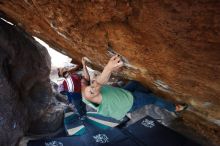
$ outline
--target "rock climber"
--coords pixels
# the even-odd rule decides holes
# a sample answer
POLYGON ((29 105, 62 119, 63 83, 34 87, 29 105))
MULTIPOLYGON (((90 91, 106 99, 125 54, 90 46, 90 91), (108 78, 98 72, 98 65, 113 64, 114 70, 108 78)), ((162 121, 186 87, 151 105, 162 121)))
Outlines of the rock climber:
POLYGON ((84 68, 84 74, 86 78, 83 78, 81 82, 83 102, 91 106, 96 109, 98 113, 105 116, 114 118, 120 121, 126 114, 144 106, 144 105, 153 104, 160 107, 165 109, 171 112, 179 112, 184 110, 188 106, 185 104, 174 104, 159 97, 154 94, 149 90, 148 90, 142 85, 137 81, 131 81, 126 85, 122 88, 114 87, 106 84, 111 76, 112 72, 117 71, 124 65, 120 57, 121 56, 116 55, 112 57, 104 68, 101 74, 93 81, 91 85, 87 84, 89 80, 89 76, 88 71, 84 68))

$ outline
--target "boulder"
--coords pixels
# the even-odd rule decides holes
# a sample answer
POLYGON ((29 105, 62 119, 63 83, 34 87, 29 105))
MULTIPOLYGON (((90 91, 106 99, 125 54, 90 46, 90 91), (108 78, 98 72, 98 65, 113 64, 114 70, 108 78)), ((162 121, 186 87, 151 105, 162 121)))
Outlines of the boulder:
POLYGON ((29 35, 24 31, 18 27, 13 25, 13 26, 0 19, 0 145, 2 146, 15 145, 21 137, 28 133, 39 134, 47 133, 56 131, 61 126, 63 114, 62 109, 58 110, 56 108, 56 103, 53 99, 51 86, 49 78, 50 68, 50 57, 46 49, 37 42, 29 35))

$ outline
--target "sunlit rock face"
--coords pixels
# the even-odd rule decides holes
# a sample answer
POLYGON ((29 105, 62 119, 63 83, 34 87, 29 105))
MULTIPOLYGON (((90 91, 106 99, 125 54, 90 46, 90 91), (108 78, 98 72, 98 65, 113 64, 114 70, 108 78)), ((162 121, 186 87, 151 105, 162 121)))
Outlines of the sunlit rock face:
POLYGON ((17 27, 11 25, 0 19, 0 145, 3 146, 15 145, 21 137, 29 131, 29 133, 36 134, 47 133, 55 131, 61 126, 62 122, 62 111, 54 110, 54 104, 52 96, 52 91, 49 78, 50 68, 50 58, 48 53, 45 48, 36 42, 33 38, 17 27))
POLYGON ((214 0, 199 0, 195 1, 165 0, 102 0, 80 1, 58 0, 54 1, 46 0, 30 1, 32 0, 16 1, 8 0, 0 3, 0 9, 13 20, 16 24, 21 26, 31 34, 42 39, 59 50, 71 56, 76 63, 79 62, 82 56, 87 56, 95 67, 101 70, 113 52, 123 56, 126 63, 125 69, 117 75, 138 80, 153 90, 158 94, 171 100, 185 102, 191 105, 190 112, 183 116, 185 120, 200 132, 211 137, 215 137, 216 142, 220 134, 219 133, 219 127, 213 125, 208 128, 202 127, 212 123, 220 125, 220 75, 220 10, 220 1, 214 0), (208 133, 205 129, 208 129, 208 133))

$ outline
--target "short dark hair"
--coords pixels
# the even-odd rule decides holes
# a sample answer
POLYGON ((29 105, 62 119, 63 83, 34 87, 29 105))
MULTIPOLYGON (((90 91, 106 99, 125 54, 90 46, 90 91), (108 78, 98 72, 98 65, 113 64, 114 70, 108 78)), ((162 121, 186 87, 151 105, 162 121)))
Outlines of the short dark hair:
POLYGON ((62 75, 62 77, 66 77, 65 76, 68 72, 69 71, 64 71, 62 75))

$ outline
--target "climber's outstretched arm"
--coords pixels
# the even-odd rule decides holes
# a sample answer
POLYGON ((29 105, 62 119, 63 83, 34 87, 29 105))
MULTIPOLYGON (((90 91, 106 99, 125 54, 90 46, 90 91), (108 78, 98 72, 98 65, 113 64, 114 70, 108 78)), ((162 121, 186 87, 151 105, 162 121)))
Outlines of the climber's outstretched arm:
POLYGON ((102 72, 90 86, 87 86, 82 89, 83 93, 84 94, 82 95, 88 99, 90 99, 95 97, 99 95, 100 94, 100 90, 101 86, 107 83, 113 71, 115 71, 124 65, 123 64, 123 63, 118 55, 116 55, 112 57, 109 61, 107 65, 105 66, 103 71, 102 72))
POLYGON ((84 56, 82 59, 83 71, 82 75, 83 73, 83 77, 88 83, 90 80, 90 78, 86 64, 86 60, 84 56))

